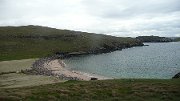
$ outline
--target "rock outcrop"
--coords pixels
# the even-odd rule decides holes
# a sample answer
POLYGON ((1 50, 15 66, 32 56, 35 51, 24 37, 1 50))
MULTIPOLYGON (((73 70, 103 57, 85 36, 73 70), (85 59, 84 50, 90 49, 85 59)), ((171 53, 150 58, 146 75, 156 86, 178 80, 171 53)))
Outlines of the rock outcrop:
POLYGON ((59 59, 62 59, 66 57, 67 57, 68 54, 63 54, 65 55, 60 54, 62 55, 56 55, 48 57, 43 58, 39 58, 41 59, 35 61, 32 66, 30 70, 22 70, 21 72, 26 74, 39 75, 52 76, 57 77, 64 80, 87 80, 91 79, 87 77, 82 75, 82 74, 70 71, 65 68, 65 64, 59 59))
POLYGON ((174 76, 172 77, 173 79, 178 78, 180 78, 180 72, 178 73, 174 76))

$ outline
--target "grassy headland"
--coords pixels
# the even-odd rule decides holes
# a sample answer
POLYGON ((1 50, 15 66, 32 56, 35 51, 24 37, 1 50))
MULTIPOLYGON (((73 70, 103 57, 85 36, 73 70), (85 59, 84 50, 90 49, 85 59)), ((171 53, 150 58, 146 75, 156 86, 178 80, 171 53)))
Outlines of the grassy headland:
POLYGON ((45 56, 54 54, 58 52, 77 52, 82 51, 80 52, 97 53, 113 51, 119 49, 135 46, 143 45, 142 42, 136 39, 130 38, 124 38, 105 35, 97 34, 82 32, 66 30, 62 30, 53 28, 39 26, 35 26, 29 25, 31 26, 11 27, 13 26, 4 27, 0 27, 0 61, 21 59, 34 58, 44 57, 45 56))
POLYGON ((153 36, 139 36, 135 38, 138 39, 144 42, 170 42, 175 41, 170 38, 165 37, 153 36))

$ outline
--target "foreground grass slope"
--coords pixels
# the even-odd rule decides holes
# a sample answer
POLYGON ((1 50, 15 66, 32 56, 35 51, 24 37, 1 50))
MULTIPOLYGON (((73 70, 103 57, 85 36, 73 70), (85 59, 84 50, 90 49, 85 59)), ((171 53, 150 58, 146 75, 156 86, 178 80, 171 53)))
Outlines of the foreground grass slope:
POLYGON ((127 80, 115 80, 95 81, 91 81, 87 82, 83 81, 70 81, 63 83, 59 83, 40 86, 30 87, 17 88, 9 89, 5 89, 1 88, 0 91, 0 99, 1 101, 6 100, 18 100, 39 101, 44 101, 48 99, 48 100, 57 101, 92 101, 121 101, 119 100, 126 101, 176 101, 180 101, 180 79, 164 80, 154 80, 148 79, 150 80, 125 79, 127 80))
POLYGON ((131 38, 123 38, 111 36, 97 34, 82 32, 73 31, 65 30, 61 30, 53 28, 39 26, 35 26, 29 25, 31 26, 11 27, 0 27, 0 61, 9 60, 22 59, 33 58, 37 58, 49 55, 51 55, 57 52, 72 52, 83 51, 87 52, 88 51, 97 50, 102 48, 111 47, 115 48, 116 47, 121 48, 134 46, 138 45, 142 45, 142 44, 139 40, 131 38))

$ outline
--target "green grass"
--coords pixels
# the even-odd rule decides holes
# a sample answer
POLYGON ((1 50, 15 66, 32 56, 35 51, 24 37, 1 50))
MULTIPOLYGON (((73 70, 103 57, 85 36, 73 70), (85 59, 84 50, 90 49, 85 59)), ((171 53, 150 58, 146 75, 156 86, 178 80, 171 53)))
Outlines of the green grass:
POLYGON ((1 101, 6 100, 18 100, 39 101, 47 100, 58 101, 109 101, 179 101, 180 99, 180 79, 164 80, 154 80, 148 79, 150 80, 142 79, 125 79, 127 80, 121 79, 123 80, 115 80, 93 81, 88 81, 90 82, 82 81, 70 81, 63 83, 50 84, 41 86, 30 87, 26 87, 9 89, 0 89, 0 99, 1 101))
POLYGON ((49 84, 60 82, 65 82, 65 80, 57 79, 59 78, 54 77, 39 75, 28 75, 20 73, 9 73, 11 74, 6 74, 0 75, 0 88, 14 88, 21 87, 32 86, 36 86, 40 85, 49 84))
POLYGON ((9 72, 16 71, 14 72, 19 71, 27 69, 31 69, 29 68, 31 67, 33 63, 36 59, 22 59, 24 60, 19 60, 5 61, 0 62, 0 73, 5 72, 9 72))
POLYGON ((54 54, 57 52, 69 52, 84 51, 86 52, 90 50, 95 50, 104 47, 104 45, 112 47, 116 47, 120 46, 124 47, 137 45, 142 44, 140 41, 132 38, 124 38, 111 36, 96 34, 83 32, 79 32, 66 30, 61 30, 52 28, 37 26, 22 26, 20 27, 0 27, 0 61, 11 60, 23 59, 34 58, 38 58, 54 54))
POLYGON ((19 87, 30 86, 34 86, 46 84, 61 82, 63 82, 65 81, 54 77, 45 76, 37 75, 28 75, 21 73, 20 73, 21 70, 30 69, 30 68, 32 64, 36 59, 24 59, 22 60, 18 60, 6 61, 0 62, 0 88, 10 88, 19 87), (19 72, 18 74, 17 71, 19 71, 19 72))

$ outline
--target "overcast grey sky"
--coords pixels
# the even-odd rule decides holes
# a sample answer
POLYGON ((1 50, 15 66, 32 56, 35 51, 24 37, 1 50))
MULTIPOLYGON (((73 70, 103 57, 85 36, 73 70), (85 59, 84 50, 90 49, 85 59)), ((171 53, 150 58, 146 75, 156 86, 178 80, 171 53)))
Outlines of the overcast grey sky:
POLYGON ((180 37, 180 0, 0 0, 0 26, 8 26, 31 25, 39 25, 53 27, 61 29, 66 29, 82 31, 108 34, 118 36, 125 36, 132 37, 142 35, 148 35, 171 36, 176 36, 180 37))

